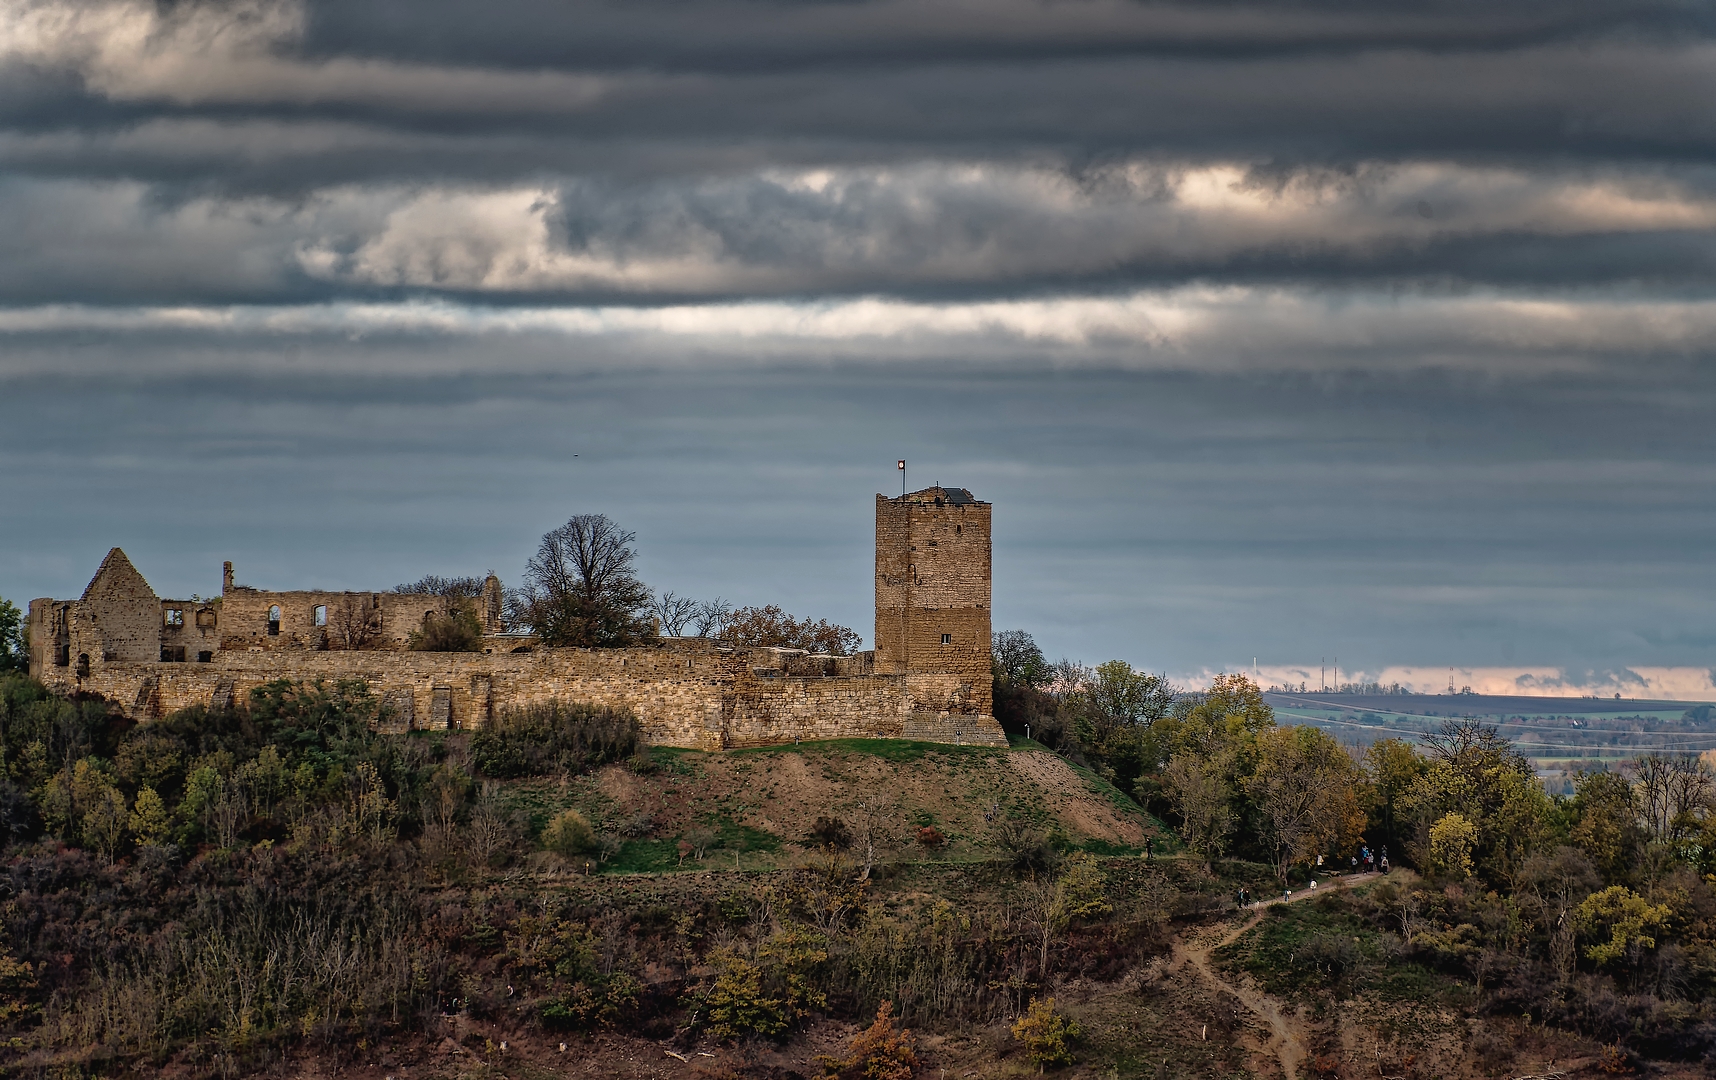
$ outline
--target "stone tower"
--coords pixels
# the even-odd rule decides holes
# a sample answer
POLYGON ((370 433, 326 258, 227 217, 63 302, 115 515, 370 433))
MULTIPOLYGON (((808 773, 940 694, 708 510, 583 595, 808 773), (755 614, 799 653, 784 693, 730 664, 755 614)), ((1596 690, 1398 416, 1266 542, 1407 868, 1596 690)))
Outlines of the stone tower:
POLYGON ((880 674, 929 674, 957 676, 962 687, 963 711, 986 716, 991 713, 991 505, 974 499, 966 489, 935 487, 894 498, 876 496, 876 593, 875 670, 880 674))

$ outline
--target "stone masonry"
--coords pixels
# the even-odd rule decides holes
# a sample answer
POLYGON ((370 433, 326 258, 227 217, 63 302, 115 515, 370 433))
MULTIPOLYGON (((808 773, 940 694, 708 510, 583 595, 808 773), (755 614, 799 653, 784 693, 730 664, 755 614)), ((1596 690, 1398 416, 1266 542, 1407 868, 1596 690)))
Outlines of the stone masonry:
POLYGON ((491 575, 477 604, 486 630, 479 653, 410 651, 410 632, 448 613, 448 599, 420 594, 259 590, 235 583, 231 563, 225 564, 221 597, 207 600, 160 599, 120 549, 112 549, 79 600, 32 600, 28 616, 31 674, 59 692, 102 693, 135 719, 148 720, 191 705, 220 707, 243 703, 251 689, 274 680, 363 680, 384 703, 385 723, 395 729, 478 729, 503 710, 553 699, 625 707, 637 714, 648 739, 656 744, 710 749, 845 737, 909 738, 982 745, 1006 745, 990 707, 990 508, 961 489, 932 488, 896 500, 877 496, 877 650, 848 657, 815 657, 798 650, 734 648, 695 637, 624 649, 549 648, 501 626, 500 584, 491 575))

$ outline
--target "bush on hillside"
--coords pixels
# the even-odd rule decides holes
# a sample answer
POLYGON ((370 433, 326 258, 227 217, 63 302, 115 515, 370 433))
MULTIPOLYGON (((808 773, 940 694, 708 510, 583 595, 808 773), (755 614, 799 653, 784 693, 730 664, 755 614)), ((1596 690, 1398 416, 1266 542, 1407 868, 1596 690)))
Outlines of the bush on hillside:
POLYGON ((631 757, 642 743, 640 726, 635 716, 627 710, 583 704, 550 702, 505 711, 471 739, 471 754, 476 767, 488 777, 499 778, 546 775, 558 772, 579 773, 631 757))

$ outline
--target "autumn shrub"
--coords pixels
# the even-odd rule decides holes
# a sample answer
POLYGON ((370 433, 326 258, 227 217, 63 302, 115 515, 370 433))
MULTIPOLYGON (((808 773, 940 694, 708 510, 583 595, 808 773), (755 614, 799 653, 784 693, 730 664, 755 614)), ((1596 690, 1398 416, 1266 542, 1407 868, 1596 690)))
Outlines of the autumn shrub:
POLYGON ((813 930, 789 925, 775 932, 751 953, 736 944, 712 949, 707 958, 715 973, 712 984, 692 999, 691 1022, 720 1039, 736 1039, 749 1036, 779 1038, 813 1012, 827 1007, 827 996, 817 983, 828 957, 825 940, 813 930))
POLYGON ((1038 1000, 1032 997, 1024 1015, 1017 1018, 1011 1026, 1011 1033, 1022 1045, 1030 1061, 1039 1066, 1039 1073, 1048 1065, 1072 1064, 1073 1060, 1070 1044, 1081 1036, 1082 1032, 1076 1023, 1055 1010, 1053 997, 1038 1000))
POLYGON ((842 1057, 823 1056, 819 1058, 825 1076, 845 1080, 910 1080, 916 1074, 919 1063, 911 1031, 898 1029, 892 1014, 892 1003, 884 1001, 878 1008, 872 1025, 855 1037, 842 1057))

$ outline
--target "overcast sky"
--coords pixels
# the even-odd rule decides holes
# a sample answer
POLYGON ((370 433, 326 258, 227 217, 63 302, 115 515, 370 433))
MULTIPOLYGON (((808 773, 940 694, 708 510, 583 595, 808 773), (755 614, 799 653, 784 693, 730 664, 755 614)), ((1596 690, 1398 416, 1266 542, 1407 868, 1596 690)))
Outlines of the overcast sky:
POLYGON ((872 637, 872 499, 900 482, 960 484, 994 505, 996 627, 1029 629, 1052 656, 1126 660, 1191 683, 1224 668, 1316 683, 1324 656, 1354 675, 1510 689, 1709 695, 1716 634, 1716 108, 1716 13, 1684 1, 1131 3, 1108 0, 628 0, 0 1, 0 597, 77 596, 109 546, 122 545, 162 595, 218 592, 223 558, 258 587, 382 588, 429 573, 518 575, 541 533, 574 513, 605 512, 633 531, 651 585, 839 620, 872 637))

